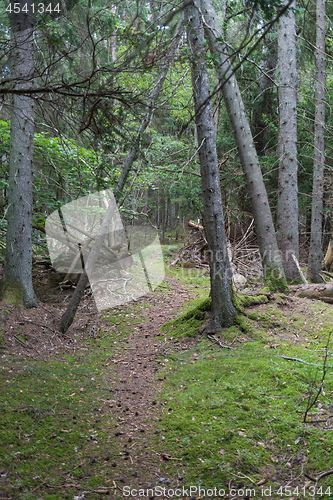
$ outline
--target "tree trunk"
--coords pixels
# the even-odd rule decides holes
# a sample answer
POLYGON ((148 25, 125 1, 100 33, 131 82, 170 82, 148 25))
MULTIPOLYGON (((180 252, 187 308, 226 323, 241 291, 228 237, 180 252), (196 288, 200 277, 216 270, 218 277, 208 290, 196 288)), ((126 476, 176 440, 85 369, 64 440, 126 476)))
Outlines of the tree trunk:
POLYGON ((94 265, 98 257, 108 231, 113 216, 116 209, 116 204, 115 200, 111 200, 100 227, 98 235, 85 265, 79 281, 72 298, 67 308, 60 321, 59 327, 59 331, 65 333, 72 323, 86 286, 88 282, 88 276, 94 265))
POLYGON ((199 148, 199 153, 204 209, 209 255, 212 307, 212 318, 215 327, 227 327, 233 324, 236 311, 232 302, 232 275, 227 250, 227 244, 225 231, 216 146, 214 134, 214 126, 210 98, 210 90, 208 74, 206 66, 206 59, 203 21, 199 9, 201 0, 194 0, 192 4, 185 8, 186 18, 188 25, 188 37, 191 55, 192 82, 195 107, 195 118, 197 129, 199 148))
POLYGON ((227 47, 221 40, 222 34, 218 19, 211 0, 201 0, 202 10, 205 23, 205 33, 209 43, 210 50, 214 56, 213 60, 221 83, 223 96, 233 131, 240 159, 245 176, 248 192, 251 202, 257 237, 264 271, 265 283, 271 289, 286 290, 286 282, 280 254, 278 249, 275 231, 266 191, 254 143, 245 109, 235 75, 230 61, 227 47))
POLYGON ((333 242, 332 239, 329 243, 324 259, 324 260, 322 263, 322 269, 324 269, 327 271, 329 271, 333 263, 333 242))
MULTIPOLYGON (((13 94, 11 113, 10 146, 10 163, 8 196, 7 229, 4 271, 1 286, 2 295, 3 299, 12 301, 17 305, 22 304, 28 308, 35 307, 38 302, 34 292, 32 281, 32 225, 33 185, 32 181, 34 140, 34 102, 32 98, 21 94, 17 95, 13 94)), ((34 43, 33 36, 34 20, 30 1, 28 1, 28 13, 21 12, 27 0, 20 0, 16 3, 20 9, 20 14, 10 13, 12 51, 11 58, 11 78, 16 78, 15 89, 23 89, 32 88, 34 75, 34 43)))
MULTIPOLYGON (((277 238, 287 279, 292 280, 299 280, 299 273, 292 257, 292 253, 299 259, 298 203, 297 162, 297 81, 296 58, 296 30, 295 13, 289 8, 279 21, 278 34, 278 63, 279 83, 278 87, 279 109, 279 143, 278 147, 279 159, 279 187, 277 211, 277 238)), ((291 7, 296 6, 293 1, 291 7)))
POLYGON ((323 193, 324 165, 325 158, 324 145, 325 119, 325 0, 317 0, 316 29, 316 88, 315 111, 314 150, 313 192, 312 197, 311 234, 308 268, 308 278, 315 283, 321 282, 320 276, 322 257, 322 227, 323 193))

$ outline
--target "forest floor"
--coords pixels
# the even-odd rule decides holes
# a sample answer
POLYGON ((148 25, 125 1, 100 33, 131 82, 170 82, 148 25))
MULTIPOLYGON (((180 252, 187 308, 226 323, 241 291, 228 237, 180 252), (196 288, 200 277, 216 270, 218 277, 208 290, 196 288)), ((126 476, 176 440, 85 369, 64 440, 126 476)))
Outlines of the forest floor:
POLYGON ((209 294, 209 279, 201 270, 183 268, 168 270, 166 279, 155 292, 137 301, 103 313, 97 312, 92 298, 87 294, 81 304, 74 323, 64 337, 55 329, 72 291, 58 290, 55 273, 40 266, 35 271, 35 287, 41 302, 37 309, 19 310, 10 305, 0 307, 1 404, 0 499, 96 499, 108 495, 112 498, 234 498, 238 499, 333 498, 333 483, 329 474, 319 479, 317 484, 312 480, 331 468, 330 453, 333 448, 333 408, 332 351, 329 343, 333 314, 332 305, 277 293, 268 303, 248 308, 236 326, 218 333, 220 342, 229 349, 220 347, 197 333, 205 318, 186 319, 173 323, 175 317, 200 303, 209 294))

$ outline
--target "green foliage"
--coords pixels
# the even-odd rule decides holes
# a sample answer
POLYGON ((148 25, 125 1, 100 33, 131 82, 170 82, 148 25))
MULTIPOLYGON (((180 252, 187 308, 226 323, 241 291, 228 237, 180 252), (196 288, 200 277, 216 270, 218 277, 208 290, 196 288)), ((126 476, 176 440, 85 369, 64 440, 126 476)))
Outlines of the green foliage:
MULTIPOLYGON (((104 162, 101 152, 86 149, 76 144, 73 140, 56 137, 51 137, 46 133, 35 133, 34 142, 34 160, 35 164, 34 181, 34 221, 41 224, 50 213, 66 202, 88 194, 97 189, 99 183, 104 184, 104 179, 99 174, 103 172, 104 162)), ((0 155, 7 155, 7 164, 2 164, 3 168, 1 181, 3 186, 7 187, 8 183, 10 124, 9 122, 0 121, 0 155)))

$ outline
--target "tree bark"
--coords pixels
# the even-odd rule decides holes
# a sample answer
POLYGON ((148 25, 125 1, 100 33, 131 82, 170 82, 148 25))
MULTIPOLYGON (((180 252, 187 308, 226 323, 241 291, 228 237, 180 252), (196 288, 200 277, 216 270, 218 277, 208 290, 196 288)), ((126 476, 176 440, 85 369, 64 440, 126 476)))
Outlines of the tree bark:
POLYGON ((88 282, 88 276, 98 257, 106 236, 113 216, 116 209, 116 202, 110 199, 110 203, 102 222, 98 235, 86 263, 72 298, 68 306, 59 323, 59 331, 63 333, 66 332, 69 327, 72 323, 86 286, 88 282))
POLYGON ((295 292, 296 296, 304 298, 320 300, 328 303, 333 304, 333 283, 331 282, 325 284, 324 283, 320 284, 296 285, 290 286, 291 291, 295 292))
POLYGON ((204 213, 209 253, 212 311, 212 318, 215 327, 227 327, 233 324, 236 311, 232 302, 232 275, 228 256, 220 184, 217 154, 214 133, 214 126, 210 98, 210 90, 208 74, 206 66, 206 59, 203 21, 199 9, 201 0, 194 0, 192 4, 185 8, 185 14, 188 25, 188 34, 191 56, 192 83, 195 107, 195 120, 197 128, 204 209, 204 213))
POLYGON ((308 265, 308 277, 312 282, 317 283, 321 282, 320 276, 322 257, 322 227, 323 193, 324 167, 325 158, 324 145, 325 121, 325 6, 325 0, 317 0, 316 23, 316 87, 315 110, 314 145, 314 159, 313 182, 311 225, 311 236, 308 265))
MULTIPOLYGON (((32 226, 33 184, 32 180, 34 143, 34 99, 23 94, 18 95, 14 94, 12 100, 10 138, 10 163, 8 197, 7 227, 5 260, 3 278, 1 284, 1 292, 4 300, 11 300, 17 305, 22 304, 27 308, 35 307, 38 303, 32 284, 32 226)), ((20 0, 16 3, 20 6, 20 14, 10 13, 12 53, 11 58, 11 76, 16 79, 15 84, 16 89, 32 89, 34 74, 34 42, 33 38, 34 20, 31 7, 32 1, 20 0), (28 8, 28 14, 21 11, 26 3, 28 8)))
POLYGON ((221 41, 222 34, 218 19, 211 0, 201 0, 202 9, 205 25, 205 34, 209 43, 209 48, 214 57, 214 62, 220 81, 224 100, 232 127, 241 163, 245 176, 248 193, 250 197, 256 232, 264 273, 265 283, 271 289, 286 290, 286 282, 272 217, 253 138, 238 84, 230 60, 226 44, 221 41))
POLYGON ((329 271, 333 263, 333 242, 332 239, 329 243, 324 259, 324 260, 322 263, 322 269, 329 271))
MULTIPOLYGON (((278 146, 279 162, 279 187, 277 211, 277 236, 278 244, 282 254, 283 265, 287 279, 292 280, 299 280, 299 273, 292 257, 292 253, 299 259, 298 203, 297 160, 297 80, 296 57, 296 25, 294 12, 289 8, 279 21, 278 32, 278 67, 279 81, 278 88, 279 110, 279 142, 278 146)), ((296 6, 293 1, 291 7, 296 6)))

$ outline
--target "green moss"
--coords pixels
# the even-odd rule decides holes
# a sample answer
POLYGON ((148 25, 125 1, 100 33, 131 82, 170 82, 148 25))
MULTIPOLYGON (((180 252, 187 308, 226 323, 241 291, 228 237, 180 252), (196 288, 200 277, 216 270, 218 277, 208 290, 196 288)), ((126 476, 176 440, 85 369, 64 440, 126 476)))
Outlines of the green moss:
POLYGON ((279 307, 275 304, 270 304, 261 310, 248 311, 247 315, 249 319, 257 322, 261 326, 265 328, 273 329, 278 328, 286 328, 288 325, 288 320, 285 313, 279 309, 279 307))
MULTIPOLYGON (((136 323, 145 320, 145 309, 136 303, 112 312, 116 322, 122 320, 122 324, 114 328, 113 318, 104 320, 105 332, 101 332, 96 339, 81 339, 80 346, 84 351, 78 349, 76 353, 59 353, 45 359, 33 360, 20 356, 15 359, 6 353, 2 360, 0 375, 0 382, 2 389, 0 408, 0 461, 2 468, 6 471, 8 479, 3 479, 1 487, 7 480, 9 498, 46 498, 54 500, 64 500, 64 492, 62 488, 70 470, 73 478, 81 483, 85 489, 107 487, 105 457, 119 457, 123 451, 121 441, 110 439, 110 428, 114 428, 116 418, 109 407, 112 403, 114 384, 117 379, 110 365, 110 357, 115 355, 115 348, 130 335, 136 323), (40 488, 43 481, 52 486, 47 493, 39 490, 37 497, 32 491, 40 488), (98 444, 90 437, 96 433, 98 444), (88 465, 89 475, 85 474, 88 465)), ((130 466, 126 463, 117 465, 117 472, 123 475, 127 473, 130 466)), ((72 499, 78 490, 70 486, 65 491, 72 499)), ((20 332, 19 338, 24 341, 24 336, 20 332)))
POLYGON ((269 300, 267 296, 262 294, 263 295, 250 296, 237 292, 233 289, 232 300, 234 306, 239 312, 244 313, 246 307, 254 306, 255 305, 267 303, 269 300))
POLYGON ((195 306, 191 308, 191 309, 174 320, 165 323, 160 330, 169 332, 174 337, 179 337, 181 338, 186 337, 190 338, 198 334, 198 330, 204 321, 206 316, 205 313, 211 309, 211 299, 210 297, 201 301, 195 306))
POLYGON ((277 272, 277 268, 267 269, 266 267, 265 273, 264 284, 265 290, 266 288, 268 292, 288 292, 289 290, 286 278, 279 273, 279 277, 276 277, 277 272))
POLYGON ((175 321, 181 322, 185 320, 185 321, 192 318, 203 320, 205 317, 205 312, 210 311, 211 307, 211 298, 209 297, 201 302, 195 307, 186 313, 176 320, 175 321))
POLYGON ((274 300, 277 305, 281 305, 282 306, 287 304, 287 302, 288 296, 286 294, 282 293, 276 293, 278 294, 274 294, 274 300))
POLYGON ((12 305, 15 307, 19 307, 23 305, 24 290, 21 284, 16 281, 11 279, 12 280, 1 281, 0 286, 0 299, 3 304, 12 305))
POLYGON ((248 335, 251 336, 255 331, 255 326, 252 320, 245 315, 239 314, 235 316, 235 323, 240 329, 243 333, 248 335))
MULTIPOLYGON (((278 356, 298 357, 322 367, 323 352, 307 351, 301 353, 293 343, 272 345, 272 349, 260 339, 246 343, 240 334, 237 341, 233 343, 234 350, 212 349, 212 345, 205 339, 195 349, 183 352, 181 362, 171 360, 167 367, 163 368, 161 375, 168 374, 160 400, 167 403, 160 425, 163 430, 163 447, 183 465, 183 482, 189 485, 203 485, 207 488, 218 486, 226 489, 232 473, 237 469, 237 474, 250 477, 255 484, 266 474, 267 463, 274 478, 267 477, 267 485, 276 491, 283 482, 280 457, 285 453, 283 460, 291 462, 293 473, 301 473, 301 469, 319 471, 329 468, 333 439, 331 432, 312 426, 308 427, 303 424, 302 419, 313 384, 320 385, 321 375, 316 377, 317 367, 289 361, 278 356), (302 463, 291 460, 297 453, 302 457, 302 463)), ((316 410, 319 419, 330 412, 330 401, 333 384, 332 378, 328 374, 325 384, 325 395, 321 396, 321 409, 316 410)), ((239 315, 237 319, 244 330, 248 331, 249 319, 239 315)), ((237 326, 222 331, 237 336, 237 326)), ((328 477, 323 485, 333 485, 333 477, 328 477)), ((156 441, 156 447, 160 442, 160 436, 156 441)))

